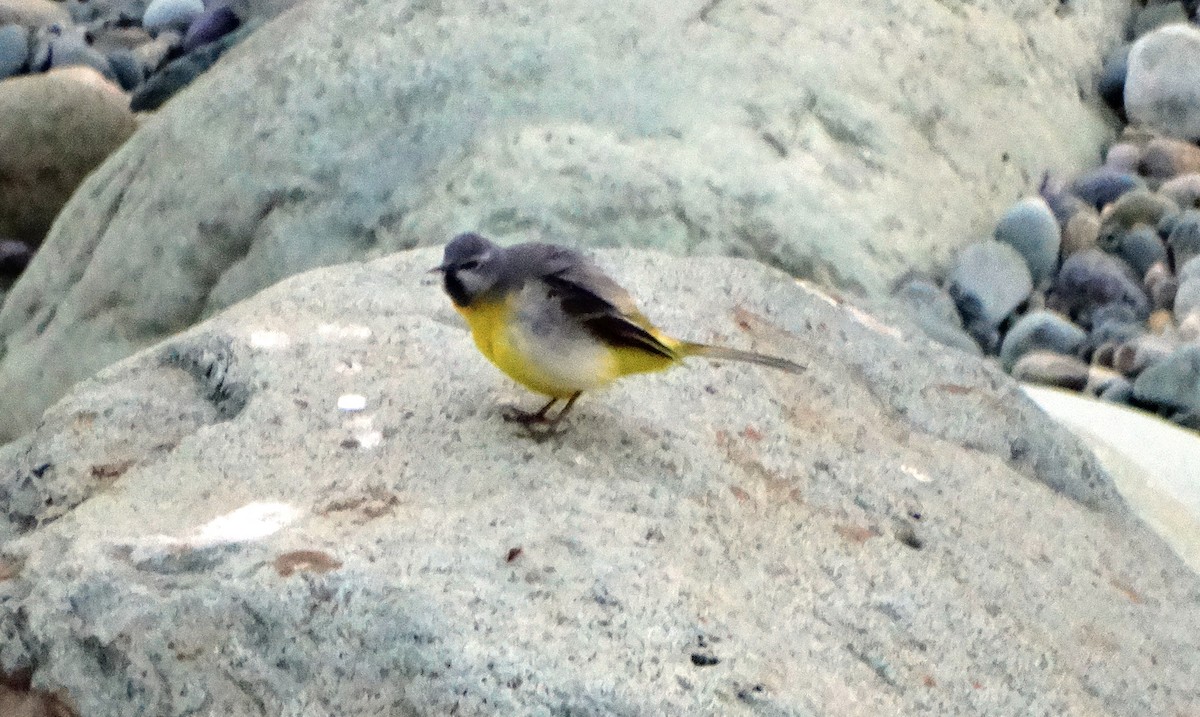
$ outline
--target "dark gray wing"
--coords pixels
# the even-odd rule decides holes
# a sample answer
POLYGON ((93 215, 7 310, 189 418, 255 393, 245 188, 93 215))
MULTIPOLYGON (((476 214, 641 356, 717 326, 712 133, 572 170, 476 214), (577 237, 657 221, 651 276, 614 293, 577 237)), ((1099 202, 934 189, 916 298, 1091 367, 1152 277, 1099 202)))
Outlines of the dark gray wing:
POLYGON ((679 358, 678 352, 663 342, 648 320, 639 310, 629 293, 579 252, 555 245, 530 243, 509 248, 513 269, 528 278, 541 281, 549 287, 551 297, 559 300, 564 313, 576 319, 599 339, 611 345, 636 348, 674 360, 679 358))

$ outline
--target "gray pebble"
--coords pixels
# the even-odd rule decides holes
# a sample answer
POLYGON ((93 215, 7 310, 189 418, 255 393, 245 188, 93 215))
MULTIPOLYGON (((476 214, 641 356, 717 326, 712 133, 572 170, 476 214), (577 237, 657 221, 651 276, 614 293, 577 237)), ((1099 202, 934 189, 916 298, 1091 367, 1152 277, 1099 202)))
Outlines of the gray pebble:
POLYGON ((966 246, 956 257, 948 279, 947 288, 963 318, 967 331, 989 352, 997 348, 998 336, 991 334, 1029 295, 1033 288, 1030 271, 1022 256, 1009 245, 995 241, 986 241, 966 246))
POLYGON ((1030 270, 1032 282, 1035 287, 1050 279, 1057 267, 1061 238, 1060 227, 1047 202, 1040 197, 1027 197, 1010 206, 1001 217, 994 230, 995 239, 1016 249, 1025 260, 1030 270))
POLYGON ((1146 273, 1143 282, 1151 302, 1152 311, 1172 309, 1178 287, 1178 281, 1163 261, 1151 267, 1146 273))
POLYGON ((1087 386, 1088 380, 1089 366, 1078 358, 1047 351, 1034 351, 1021 357, 1012 369, 1011 375, 1018 381, 1054 386, 1080 392, 1087 386))
POLYGON ((1159 336, 1142 335, 1119 346, 1114 353, 1112 363, 1114 369, 1125 376, 1135 376, 1151 365, 1165 359, 1179 346, 1175 343, 1159 336))
POLYGON ((1104 166, 1110 170, 1130 174, 1137 174, 1142 155, 1142 150, 1137 144, 1130 142, 1118 142, 1110 146, 1106 154, 1104 166))
POLYGON ((1122 379, 1110 382, 1098 391, 1098 396, 1101 400, 1112 403, 1127 404, 1132 396, 1133 392, 1133 384, 1127 379, 1122 379))
POLYGON ((212 5, 188 27, 183 40, 182 51, 187 53, 201 46, 215 41, 235 30, 242 24, 237 14, 226 4, 222 3, 212 5))
POLYGON ((1167 256, 1166 246, 1160 237, 1156 228, 1144 225, 1139 225, 1122 234, 1117 236, 1116 246, 1111 249, 1105 248, 1111 252, 1116 254, 1131 266, 1139 277, 1145 277, 1147 271, 1155 264, 1166 260, 1167 256))
POLYGON ((1167 244, 1170 251, 1173 264, 1176 268, 1181 267, 1193 258, 1200 255, 1200 210, 1188 210, 1181 213, 1174 223, 1167 237, 1167 244))
POLYGON ((1049 350, 1060 354, 1073 355, 1082 347, 1088 334, 1081 328, 1070 322, 1066 317, 1051 311, 1036 311, 1025 315, 1012 326, 1004 337, 1000 352, 1000 360, 1005 369, 1011 371, 1018 359, 1025 354, 1038 350, 1049 350))
POLYGON ((1146 189, 1145 181, 1133 174, 1102 167, 1084 173, 1075 179, 1071 186, 1071 191, 1080 198, 1097 209, 1101 209, 1127 193, 1136 189, 1146 189))
POLYGON ((963 329, 961 317, 950 295, 931 281, 923 278, 912 278, 903 282, 893 293, 905 311, 931 339, 943 345, 976 354, 980 354, 980 347, 963 329))
POLYGON ((172 30, 185 31, 189 25, 204 12, 204 6, 202 0, 152 0, 146 8, 142 21, 143 27, 151 31, 172 30))
MULTIPOLYGON (((1177 322, 1181 322, 1189 315, 1200 312, 1200 277, 1193 276, 1186 279, 1181 279, 1175 296, 1173 314, 1177 322)), ((1199 259, 1195 259, 1190 263, 1195 264, 1199 259)))
POLYGON ((1149 316, 1149 301, 1130 268, 1122 261, 1095 249, 1075 253, 1063 263, 1048 298, 1048 307, 1064 313, 1077 323, 1086 328, 1093 327, 1093 318, 1100 309, 1108 307, 1102 316, 1111 316, 1114 311, 1126 312, 1137 321, 1143 321, 1149 316))
POLYGON ((1163 360, 1148 367, 1135 379, 1133 393, 1136 398, 1147 403, 1195 412, 1200 410, 1200 345, 1190 344, 1178 349, 1163 360))
POLYGON ((1191 172, 1176 176, 1161 185, 1158 190, 1160 194, 1169 198, 1182 209, 1195 209, 1200 207, 1200 173, 1191 172))
POLYGON ((29 58, 30 33, 27 29, 19 25, 5 25, 0 28, 0 80, 17 74, 24 70, 29 58))
POLYGON ((133 52, 128 50, 118 49, 109 53, 107 57, 110 66, 119 85, 123 90, 132 91, 145 80, 145 70, 141 62, 133 52))
POLYGON ((1181 3, 1176 0, 1171 2, 1161 2, 1148 4, 1137 11, 1133 19, 1133 36, 1137 38, 1168 24, 1188 22, 1188 14, 1181 3))

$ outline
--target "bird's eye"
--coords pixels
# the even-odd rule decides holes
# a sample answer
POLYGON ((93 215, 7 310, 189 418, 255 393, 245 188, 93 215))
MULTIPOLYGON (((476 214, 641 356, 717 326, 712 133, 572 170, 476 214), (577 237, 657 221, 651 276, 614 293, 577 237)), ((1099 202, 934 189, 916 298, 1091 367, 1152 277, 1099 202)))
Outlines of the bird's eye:
POLYGON ((469 260, 459 265, 460 270, 468 271, 476 269, 479 265, 479 260, 469 260))

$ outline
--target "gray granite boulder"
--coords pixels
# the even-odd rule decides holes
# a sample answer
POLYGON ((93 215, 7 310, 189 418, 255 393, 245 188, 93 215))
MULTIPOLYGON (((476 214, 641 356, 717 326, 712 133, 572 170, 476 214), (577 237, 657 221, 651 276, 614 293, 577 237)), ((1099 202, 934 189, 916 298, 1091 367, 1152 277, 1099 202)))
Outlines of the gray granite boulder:
POLYGON ((1093 162, 1113 133, 1091 78, 1104 46, 1120 32, 1124 8, 1101 0, 1078 0, 1069 14, 1006 0, 989 0, 950 11, 937 0, 797 3, 775 0, 754 4, 568 0, 501 5, 473 0, 426 2, 331 0, 301 4, 270 21, 146 122, 126 149, 100 169, 58 220, 45 261, 35 260, 0 312, 0 441, 29 429, 48 402, 113 358, 126 355, 298 271, 378 252, 444 242, 458 230, 477 230, 508 240, 542 238, 583 245, 644 245, 679 254, 726 254, 758 258, 796 275, 880 295, 908 268, 936 269, 959 242, 987 232, 1000 210, 1046 169, 1066 176, 1093 162))
POLYGON ((1200 30, 1189 24, 1171 24, 1149 33, 1134 43, 1130 51, 1124 91, 1125 110, 1132 122, 1143 124, 1170 136, 1190 140, 1200 139, 1200 79, 1193 70, 1200 59, 1200 30))
POLYGON ((563 433, 538 443, 500 417, 504 403, 535 404, 482 358, 428 269, 440 253, 422 250, 368 264, 340 266, 298 276, 86 381, 48 412, 39 430, 0 450, 7 534, 0 588, 0 670, 29 672, 32 689, 59 696, 90 717, 199 714, 590 715, 1173 714, 1200 704, 1200 578, 1132 516, 1091 454, 1037 409, 999 369, 749 261, 613 252, 598 258, 670 333, 788 356, 809 366, 801 377, 743 365, 697 363, 659 375, 631 378, 579 402, 563 433))

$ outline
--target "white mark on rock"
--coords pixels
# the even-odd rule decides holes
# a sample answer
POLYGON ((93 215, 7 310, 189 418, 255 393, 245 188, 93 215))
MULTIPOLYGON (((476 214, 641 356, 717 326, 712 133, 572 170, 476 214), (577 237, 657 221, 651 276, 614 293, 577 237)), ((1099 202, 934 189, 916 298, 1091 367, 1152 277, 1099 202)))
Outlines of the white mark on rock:
POLYGON ((252 347, 263 349, 273 349, 286 347, 290 342, 290 336, 284 332, 269 330, 258 330, 250 332, 250 343, 252 347))
POLYGON ((915 480, 921 483, 928 483, 932 482, 932 478, 919 470, 908 465, 902 464, 900 467, 901 471, 913 478, 915 480))
POLYGON ((348 412, 361 411, 366 407, 367 401, 365 396, 358 394, 345 394, 338 397, 337 402, 337 409, 348 412))
POLYGON ((372 330, 368 327, 364 325, 352 324, 348 325, 326 324, 321 324, 317 329, 318 335, 322 338, 342 341, 349 340, 365 340, 370 338, 373 334, 372 330))

